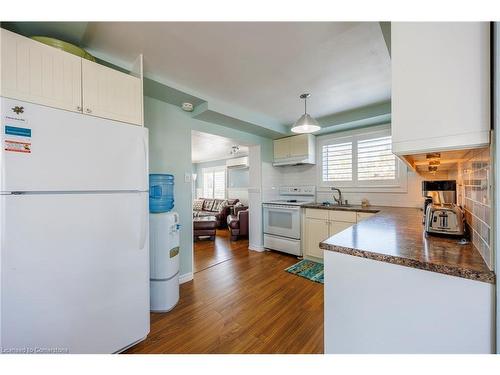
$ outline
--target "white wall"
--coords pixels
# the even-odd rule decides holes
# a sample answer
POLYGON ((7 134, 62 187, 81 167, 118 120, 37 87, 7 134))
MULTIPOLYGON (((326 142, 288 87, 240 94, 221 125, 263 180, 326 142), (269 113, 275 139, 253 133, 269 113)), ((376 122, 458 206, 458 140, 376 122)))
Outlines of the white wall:
POLYGON ((249 147, 249 163, 250 185, 248 189, 249 203, 249 249, 256 251, 264 251, 263 242, 262 203, 262 166, 261 147, 257 145, 249 147))

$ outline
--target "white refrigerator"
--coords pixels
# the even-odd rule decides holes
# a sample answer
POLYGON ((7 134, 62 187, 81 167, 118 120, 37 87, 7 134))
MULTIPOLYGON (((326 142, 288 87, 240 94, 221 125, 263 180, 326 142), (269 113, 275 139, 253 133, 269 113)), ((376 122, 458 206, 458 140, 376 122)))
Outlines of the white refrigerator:
POLYGON ((0 176, 0 291, 0 347, 4 353, 111 353, 118 352, 146 337, 149 330, 148 148, 148 134, 145 128, 5 98, 1 98, 1 133, 0 176))

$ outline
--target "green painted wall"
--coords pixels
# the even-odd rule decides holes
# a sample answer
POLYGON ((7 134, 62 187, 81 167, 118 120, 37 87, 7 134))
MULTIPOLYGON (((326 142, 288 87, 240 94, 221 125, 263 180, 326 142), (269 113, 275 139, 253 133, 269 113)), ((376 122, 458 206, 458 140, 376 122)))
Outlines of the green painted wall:
POLYGON ((192 174, 193 166, 191 159, 191 130, 202 131, 234 139, 246 144, 261 145, 261 156, 263 161, 272 161, 272 140, 230 128, 194 119, 184 112, 179 107, 145 96, 145 125, 149 130, 149 160, 151 173, 172 173, 175 178, 175 206, 174 210, 179 213, 181 226, 180 245, 180 274, 182 275, 192 272, 192 194, 191 183, 184 183, 184 173, 192 174))

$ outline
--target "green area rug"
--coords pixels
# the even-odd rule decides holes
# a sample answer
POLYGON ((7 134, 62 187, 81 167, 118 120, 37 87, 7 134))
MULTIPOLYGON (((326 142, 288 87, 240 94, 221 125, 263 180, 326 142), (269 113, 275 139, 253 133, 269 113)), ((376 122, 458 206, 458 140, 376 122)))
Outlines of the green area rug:
POLYGON ((324 268, 322 263, 319 263, 308 260, 303 260, 298 263, 292 266, 285 269, 285 271, 308 279, 312 281, 324 284, 324 268))

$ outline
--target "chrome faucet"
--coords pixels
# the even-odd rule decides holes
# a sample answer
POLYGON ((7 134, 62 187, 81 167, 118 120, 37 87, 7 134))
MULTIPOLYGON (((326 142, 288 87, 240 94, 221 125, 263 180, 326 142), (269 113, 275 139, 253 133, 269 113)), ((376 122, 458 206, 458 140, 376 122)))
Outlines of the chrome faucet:
POLYGON ((331 189, 334 193, 333 194, 333 198, 337 205, 343 205, 342 197, 342 193, 341 193, 340 189, 333 187, 331 187, 331 189), (339 193, 337 198, 335 192, 339 193))

